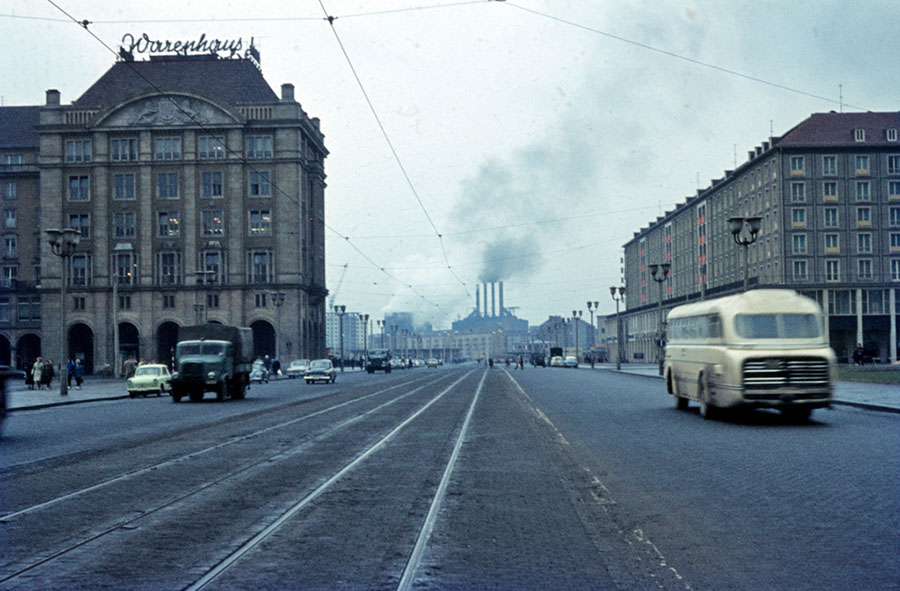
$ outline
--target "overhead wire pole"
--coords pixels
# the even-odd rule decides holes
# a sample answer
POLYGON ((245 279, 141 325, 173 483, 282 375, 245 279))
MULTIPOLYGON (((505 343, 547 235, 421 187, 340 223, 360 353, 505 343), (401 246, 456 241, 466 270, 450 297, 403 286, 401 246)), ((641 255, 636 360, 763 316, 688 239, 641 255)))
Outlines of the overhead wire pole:
MULTIPOLYGON (((191 113, 187 111, 167 94, 135 68, 128 61, 123 62, 140 78, 156 92, 161 96, 166 98, 176 109, 188 118, 201 129, 210 133, 219 141, 227 152, 233 155, 252 171, 258 172, 253 163, 249 161, 242 155, 229 148, 226 143, 216 135, 215 130, 209 129, 191 113)), ((349 236, 345 236, 329 225, 322 219, 324 227, 344 239, 350 247, 381 272, 402 285, 411 289, 415 295, 428 304, 433 306, 448 318, 449 314, 438 305, 422 295, 410 284, 406 283, 387 271, 353 243, 351 241, 349 236)), ((117 58, 121 57, 118 53, 87 27, 94 22, 84 19, 80 21, 74 17, 52 0, 46 0, 72 22, 80 26, 99 43, 117 58)), ((298 205, 300 203, 274 182, 270 182, 271 187, 290 201, 298 205)), ((321 20, 317 18, 313 20, 321 20)))

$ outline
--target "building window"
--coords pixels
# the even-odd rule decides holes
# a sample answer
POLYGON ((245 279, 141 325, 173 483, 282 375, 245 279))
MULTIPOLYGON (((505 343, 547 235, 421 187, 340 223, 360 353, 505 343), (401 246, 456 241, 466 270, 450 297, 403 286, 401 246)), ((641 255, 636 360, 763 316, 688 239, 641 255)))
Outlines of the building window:
POLYGON ((66 162, 70 163, 85 162, 91 162, 91 140, 68 140, 66 143, 66 162))
POLYGON ((897 130, 896 128, 890 128, 886 130, 886 137, 887 141, 892 142, 896 142, 898 137, 897 130))
POLYGON ((120 252, 114 254, 114 271, 117 284, 121 286, 132 286, 137 284, 137 274, 138 268, 136 254, 131 252, 120 252))
POLYGON ((118 305, 119 309, 126 310, 131 309, 131 295, 128 294, 118 295, 118 305))
POLYGON ((10 301, 8 297, 0 297, 0 323, 10 323, 11 319, 10 308, 10 301))
POLYGON ((889 195, 889 199, 900 199, 900 181, 891 181, 888 183, 889 195))
POLYGON ((165 160, 181 160, 181 138, 173 137, 168 137, 166 138, 156 138, 155 143, 156 148, 155 155, 155 159, 160 161, 165 160))
POLYGON ((224 216, 222 210, 207 210, 202 212, 202 234, 205 236, 220 236, 224 234, 224 216))
POLYGON ((804 174, 804 156, 790 156, 790 167, 792 175, 800 175, 804 174))
POLYGON ((858 207, 856 212, 857 216, 857 227, 867 227, 871 225, 871 208, 867 207, 858 207))
POLYGON ((175 211, 162 211, 158 213, 158 236, 163 237, 176 237, 180 235, 179 218, 179 212, 175 211))
POLYGON ((833 181, 828 181, 823 183, 823 197, 825 201, 836 201, 838 198, 838 186, 837 182, 833 181))
POLYGON ((892 227, 900 227, 900 207, 889 207, 889 225, 892 227))
POLYGON ((271 251, 260 250, 262 251, 251 251, 248 255, 248 270, 249 274, 248 279, 248 283, 268 283, 272 281, 274 273, 272 257, 271 251))
POLYGON ((174 309, 176 306, 176 299, 174 294, 164 294, 163 297, 163 309, 174 309))
POLYGON ((792 250, 793 254, 806 254, 807 250, 807 238, 805 234, 794 234, 792 237, 792 250))
POLYGON ((157 256, 157 283, 160 285, 176 285, 181 283, 181 252, 160 252, 157 256))
POLYGON ((75 296, 72 298, 73 302, 73 309, 77 311, 81 311, 85 310, 86 304, 86 298, 83 296, 75 296))
POLYGON ((251 197, 264 197, 270 195, 270 176, 268 171, 257 172, 255 171, 250 173, 249 193, 251 197))
POLYGON ((857 155, 855 159, 856 165, 856 174, 861 175, 868 175, 870 171, 869 170, 869 155, 857 155))
POLYGON ((839 234, 829 233, 824 235, 825 249, 826 253, 830 254, 839 253, 839 234))
POLYGON ((198 268, 204 274, 205 284, 219 284, 224 283, 225 255, 224 251, 214 250, 210 250, 201 252, 198 268))
POLYGON ((823 175, 833 176, 837 174, 837 156, 823 156, 823 175))
POLYGON ((90 218, 89 214, 68 214, 69 227, 80 231, 82 239, 90 239, 91 235, 90 224, 90 218))
POLYGON ((824 226, 827 228, 837 228, 839 223, 838 210, 837 208, 824 208, 824 226))
POLYGON ((15 288, 17 282, 18 266, 3 266, 3 274, 0 278, 0 286, 7 288, 15 288))
POLYGON ((267 304, 267 294, 263 293, 256 293, 255 296, 255 307, 260 308, 265 308, 267 304))
POLYGON ((3 198, 9 200, 15 200, 17 197, 17 183, 14 181, 6 181, 3 186, 3 198))
POLYGON ((157 187, 158 197, 162 199, 173 199, 178 198, 178 173, 159 173, 157 187))
POLYGON ((249 213, 249 234, 252 236, 258 236, 271 235, 272 231, 272 222, 270 210, 251 210, 249 213))
POLYGON ((792 227, 804 227, 806 224, 805 216, 805 212, 806 212, 804 208, 794 208, 791 210, 792 222, 792 227))
POLYGON ((840 281, 840 270, 839 261, 835 260, 825 260, 825 278, 826 282, 836 282, 840 281))
POLYGON ((17 304, 17 316, 20 321, 24 321, 41 320, 41 308, 39 298, 35 298, 19 297, 17 304))
POLYGON ((17 154, 3 154, 3 165, 19 165, 24 164, 24 154, 19 153, 17 154))
POLYGON ((796 203, 797 202, 805 202, 805 184, 801 182, 795 182, 791 184, 791 201, 796 203))
POLYGON ((133 212, 115 212, 113 220, 114 224, 114 236, 117 238, 130 238, 136 236, 135 213, 133 212))
POLYGON ((857 142, 864 142, 866 141, 866 137, 865 130, 863 129, 855 129, 854 132, 854 140, 857 142))
POLYGON ((129 174, 114 174, 114 199, 119 200, 130 200, 135 198, 135 178, 134 174, 127 173, 129 174))
POLYGON ((220 305, 220 298, 219 294, 206 294, 206 303, 207 309, 219 309, 220 305))
POLYGON ((198 141, 198 158, 204 160, 208 160, 225 159, 225 148, 224 143, 217 138, 210 136, 201 136, 198 141))
POLYGON ((871 280, 873 276, 872 275, 872 261, 869 259, 861 259, 857 261, 858 265, 858 279, 863 280, 871 280))
POLYGON ((900 233, 894 232, 890 234, 890 248, 891 252, 900 252, 900 233))
POLYGON ((861 233, 857 235, 858 246, 857 251, 860 254, 866 254, 872 252, 872 235, 869 233, 861 233))
POLYGON ((69 284, 72 286, 86 287, 91 285, 92 279, 90 255, 76 253, 69 257, 70 270, 69 279, 69 284))
POLYGON ((137 144, 137 139, 133 138, 124 138, 120 139, 115 139, 111 140, 111 153, 112 161, 117 162, 124 162, 135 161, 138 159, 137 144))
POLYGON ((69 188, 68 197, 69 201, 85 201, 89 200, 89 177, 86 175, 79 175, 77 176, 69 176, 69 188))
POLYGON ((16 209, 4 209, 4 228, 16 228, 17 219, 16 216, 16 209))
POLYGON ((251 159, 268 159, 272 158, 273 154, 272 150, 273 142, 272 136, 248 136, 246 139, 246 158, 251 159))
POLYGON ((856 181, 856 197, 857 201, 871 201, 870 185, 870 181, 856 181))
POLYGON ((223 193, 222 172, 204 172, 202 175, 202 196, 206 198, 218 197, 222 197, 223 193))
POLYGON ((17 258, 17 236, 5 236, 4 239, 4 248, 3 253, 5 258, 17 258))
POLYGON ((900 281, 900 259, 891 259, 891 281, 900 281))

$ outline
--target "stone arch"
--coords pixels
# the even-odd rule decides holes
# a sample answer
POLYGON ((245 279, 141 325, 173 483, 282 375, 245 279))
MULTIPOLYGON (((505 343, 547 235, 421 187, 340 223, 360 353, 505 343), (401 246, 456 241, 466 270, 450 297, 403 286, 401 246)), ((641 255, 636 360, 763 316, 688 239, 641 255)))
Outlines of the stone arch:
POLYGON ((68 328, 68 348, 69 356, 73 359, 81 359, 85 374, 90 375, 94 373, 94 332, 89 326, 83 323, 75 323, 68 328))
POLYGON ((167 321, 160 324, 156 331, 156 339, 157 347, 155 361, 174 367, 173 361, 175 348, 178 340, 178 335, 179 325, 172 321, 167 321))
POLYGON ((140 334, 138 328, 133 324, 129 322, 119 322, 119 343, 120 361, 124 361, 130 356, 134 356, 135 359, 141 359, 140 334))
POLYGON ((18 340, 16 347, 16 355, 15 366, 19 369, 24 369, 28 366, 33 363, 36 358, 41 355, 41 338, 37 335, 32 333, 28 333, 21 336, 18 340))
POLYGON ((263 320, 257 320, 250 324, 253 334, 254 347, 256 356, 263 357, 267 355, 271 358, 275 358, 276 354, 276 339, 275 328, 269 321, 263 320))
POLYGON ((8 338, 4 335, 0 335, 0 365, 6 365, 13 366, 11 358, 11 344, 8 338))

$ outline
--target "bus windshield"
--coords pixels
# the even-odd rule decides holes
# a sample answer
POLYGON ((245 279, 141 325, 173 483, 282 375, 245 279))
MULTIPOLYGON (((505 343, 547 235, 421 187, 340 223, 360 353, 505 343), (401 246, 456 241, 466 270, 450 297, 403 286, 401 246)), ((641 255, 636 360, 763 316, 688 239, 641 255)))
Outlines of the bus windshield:
POLYGON ((820 337, 820 331, 817 316, 813 314, 737 314, 735 318, 735 330, 739 336, 752 339, 787 339, 820 337))

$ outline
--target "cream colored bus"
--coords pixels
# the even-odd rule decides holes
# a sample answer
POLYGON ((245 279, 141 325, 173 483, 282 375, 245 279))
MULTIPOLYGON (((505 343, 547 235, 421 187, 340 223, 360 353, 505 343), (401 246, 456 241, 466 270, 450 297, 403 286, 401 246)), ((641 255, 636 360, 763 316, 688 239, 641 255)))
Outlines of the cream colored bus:
POLYGON ((835 355, 827 342, 822 311, 816 302, 791 290, 760 289, 740 294, 675 307, 668 315, 664 373, 668 392, 675 396, 677 408, 686 410, 690 400, 698 401, 703 418, 713 418, 720 409, 739 407, 775 407, 785 414, 798 419, 807 419, 814 408, 826 407, 830 404, 835 373, 835 355))

